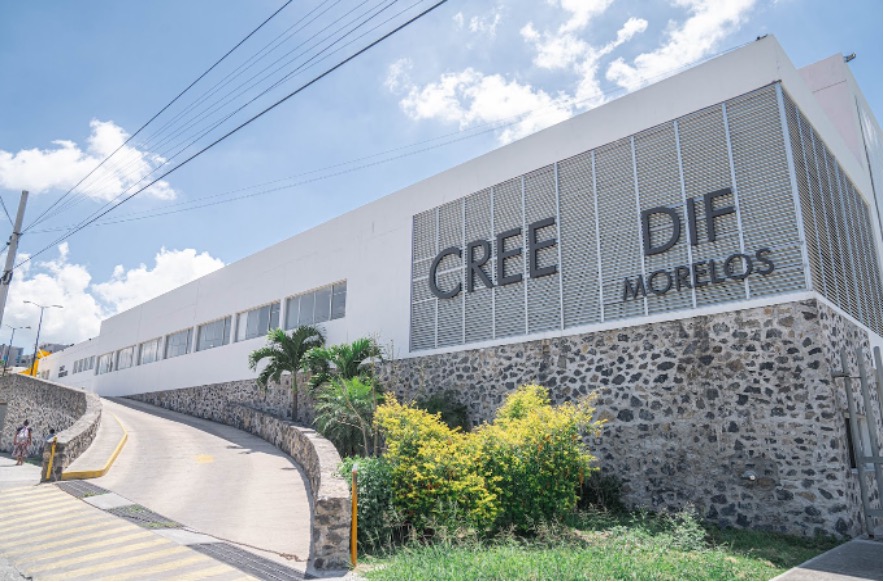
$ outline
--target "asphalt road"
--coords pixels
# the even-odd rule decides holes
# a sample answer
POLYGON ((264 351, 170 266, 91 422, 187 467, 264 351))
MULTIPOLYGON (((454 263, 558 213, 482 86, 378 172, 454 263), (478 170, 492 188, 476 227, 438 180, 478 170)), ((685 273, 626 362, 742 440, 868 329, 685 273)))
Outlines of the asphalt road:
POLYGON ((234 428, 127 400, 110 401, 103 398, 104 410, 116 414, 128 432, 128 441, 108 474, 90 482, 120 495, 193 530, 242 545, 248 550, 263 549, 258 554, 303 570, 309 553, 310 535, 310 508, 305 477, 291 459, 266 441, 234 428))

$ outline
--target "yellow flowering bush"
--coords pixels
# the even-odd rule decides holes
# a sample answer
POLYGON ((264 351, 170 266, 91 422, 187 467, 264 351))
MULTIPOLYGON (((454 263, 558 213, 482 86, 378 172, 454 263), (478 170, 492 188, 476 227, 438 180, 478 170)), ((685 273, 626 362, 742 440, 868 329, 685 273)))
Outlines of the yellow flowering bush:
POLYGON ((598 430, 600 424, 592 421, 593 409, 588 401, 551 407, 548 391, 543 386, 522 386, 507 398, 492 423, 486 423, 468 434, 448 427, 439 416, 390 398, 376 410, 375 421, 385 437, 387 447, 384 457, 391 469, 393 503, 419 531, 430 523, 462 523, 482 531, 512 525, 525 531, 541 520, 561 516, 575 508, 579 488, 593 461, 581 438, 581 432, 598 430))
POLYGON ((462 521, 480 530, 488 529, 498 514, 496 500, 479 468, 478 451, 469 435, 450 428, 443 423, 439 414, 432 414, 410 405, 402 405, 391 396, 386 403, 378 407, 374 420, 385 436, 387 448, 384 457, 391 467, 393 503, 409 520, 416 529, 421 530, 431 522, 457 522, 462 521))

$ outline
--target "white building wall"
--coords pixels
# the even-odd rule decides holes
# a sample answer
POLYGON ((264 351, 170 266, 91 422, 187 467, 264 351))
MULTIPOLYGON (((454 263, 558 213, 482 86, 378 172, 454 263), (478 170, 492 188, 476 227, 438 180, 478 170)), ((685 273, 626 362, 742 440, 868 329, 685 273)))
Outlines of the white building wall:
MULTIPOLYGON (((412 219, 415 214, 540 167, 778 81, 814 125, 856 186, 868 197, 870 177, 773 37, 766 38, 480 157, 341 216, 102 322, 100 336, 48 357, 43 363, 55 381, 59 365, 69 367, 87 351, 96 356, 278 300, 284 309, 286 297, 346 279, 347 283, 346 317, 324 324, 330 344, 372 335, 386 346, 392 345, 394 357, 408 357, 409 337, 412 219)), ((122 395, 255 377, 247 367, 247 354, 265 343, 262 337, 97 376, 89 372, 68 376, 61 381, 90 388, 103 395, 122 395)), ((586 331, 580 327, 567 330, 515 337, 512 342, 586 331)), ((613 322, 605 327, 631 325, 646 320, 685 317, 684 312, 668 316, 613 322)), ((714 307, 709 311, 727 311, 749 306, 750 302, 714 307)), ((768 304, 785 299, 775 296, 768 304)))

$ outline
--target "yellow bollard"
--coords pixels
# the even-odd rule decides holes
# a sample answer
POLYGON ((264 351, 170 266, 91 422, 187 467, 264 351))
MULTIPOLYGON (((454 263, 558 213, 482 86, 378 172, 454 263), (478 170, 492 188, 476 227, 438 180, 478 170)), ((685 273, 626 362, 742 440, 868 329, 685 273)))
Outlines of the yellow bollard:
POLYGON ((352 479, 351 490, 351 537, 350 550, 352 567, 355 568, 357 564, 357 542, 358 520, 358 503, 357 480, 357 474, 358 466, 354 463, 351 475, 352 479))
POLYGON ((48 462, 46 474, 45 479, 48 481, 50 478, 51 473, 54 460, 55 453, 57 440, 57 435, 52 441, 51 445, 50 458, 48 462))

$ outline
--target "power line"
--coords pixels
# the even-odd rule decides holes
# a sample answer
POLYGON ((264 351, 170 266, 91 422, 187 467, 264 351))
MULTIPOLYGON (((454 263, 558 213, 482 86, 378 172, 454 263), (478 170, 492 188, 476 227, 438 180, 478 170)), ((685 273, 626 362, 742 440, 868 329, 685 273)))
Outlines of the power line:
POLYGON ((4 201, 3 200, 1 195, 0 198, 0 206, 2 206, 2 208, 11 225, 13 225, 13 220, 12 220, 4 201))
MULTIPOLYGON (((310 68, 323 61, 342 49, 342 47, 333 51, 309 67, 307 65, 319 56, 350 35, 359 28, 393 5, 397 0, 384 0, 390 2, 364 20, 355 27, 311 57, 306 61, 277 81, 243 104, 214 122, 207 128, 201 130, 200 134, 192 134, 183 140, 177 142, 170 148, 157 154, 164 162, 155 168, 126 188, 117 196, 103 205, 91 215, 98 213, 109 205, 124 197, 126 193, 136 188, 153 174, 157 172, 164 166, 169 164, 172 160, 176 159, 189 148, 195 144, 201 139, 216 129, 226 121, 281 84, 289 78, 304 69, 310 68), (169 155, 173 148, 180 146, 187 140, 191 140, 181 147, 170 156, 169 155)), ((327 41, 334 35, 353 23, 354 19, 340 27, 332 34, 327 36, 323 39, 312 46, 308 50, 301 53, 299 57, 305 54, 317 46, 327 41)), ((290 54, 332 26, 333 25, 329 24, 318 32, 300 44, 287 54, 290 54)), ((69 201, 68 208, 72 207, 87 197, 81 195, 78 200, 75 198, 69 201)), ((396 16, 398 16, 414 7, 424 0, 419 0, 407 8, 399 12, 396 16)), ((370 8, 356 18, 362 17, 374 9, 370 8)), ((351 14, 357 10, 358 6, 347 12, 344 16, 351 14)), ((123 179, 128 178, 131 172, 122 176, 123 179)), ((273 72, 276 73, 284 67, 280 67, 273 72)), ((393 19, 391 18, 381 23, 384 24, 393 19)), ((254 87, 258 83, 253 83, 249 88, 254 87)), ((349 42, 343 46, 346 47, 354 41, 349 42)), ((285 64, 289 64, 297 59, 293 59, 285 64)), ((63 209, 58 209, 55 214, 56 215, 63 209)), ((126 170, 124 165, 119 171, 126 170)), ((257 74, 249 79, 249 81, 255 78, 257 74)), ((166 137, 163 143, 169 140, 166 137)), ((134 162, 128 162, 130 166, 134 162)), ((383 3, 379 1, 378 6, 383 3)), ((268 67, 260 72, 266 71, 268 67)), ((357 38, 361 38, 365 33, 357 38)), ((175 135, 181 132, 179 130, 175 135)), ((375 30, 377 26, 376 27, 370 30, 375 30)))
POLYGON ((106 210, 55 241, 14 266, 13 270, 31 261, 59 243, 69 238, 87 226, 120 206, 162 179, 174 172, 261 117, 354 59, 374 47, 448 1, 440 0, 434 4, 406 21, 315 77, 237 126, 149 183, 125 198, 116 205, 106 210))
MULTIPOLYGON (((233 116, 279 85, 294 74, 303 68, 310 62, 329 49, 352 34, 361 27, 391 6, 398 0, 389 0, 388 4, 366 18, 355 27, 313 56, 295 70, 291 72, 257 95, 231 112, 198 135, 177 151, 169 158, 164 161, 164 166, 175 159, 200 140, 233 116)), ((420 4, 424 0, 418 0, 411 5, 342 46, 317 61, 314 65, 319 63, 371 32, 420 4)), ((112 200, 108 201, 87 217, 84 221, 94 216, 102 214, 102 210, 112 205, 117 201, 125 198, 126 193, 145 181, 162 167, 161 165, 150 172, 122 192, 112 200)), ((164 177, 160 176, 140 190, 136 194, 151 186, 164 177)), ((344 28, 352 24, 352 20, 334 32, 339 32, 344 28)), ((327 40, 333 35, 329 35, 323 40, 327 40)), ((360 17, 364 16, 368 12, 363 12, 360 17)), ((379 5, 388 0, 383 0, 379 5)), ((163 152, 163 157, 168 152, 163 152)))
POLYGON ((23 229, 22 234, 26 233, 31 227, 38 223, 43 216, 68 196, 75 189, 79 186, 133 139, 152 122, 176 102, 195 85, 213 70, 231 54, 284 9, 294 0, 287 0, 284 4, 267 18, 220 58, 161 109, 118 147, 63 195, 45 210, 27 227, 23 229))

